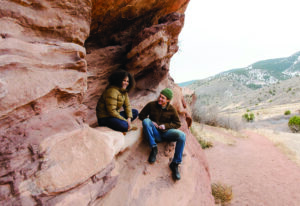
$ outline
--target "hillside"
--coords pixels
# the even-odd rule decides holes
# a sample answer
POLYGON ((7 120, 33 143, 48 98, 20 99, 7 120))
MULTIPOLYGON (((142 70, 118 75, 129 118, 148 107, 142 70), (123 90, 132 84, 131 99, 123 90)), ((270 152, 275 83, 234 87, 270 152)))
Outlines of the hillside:
POLYGON ((264 107, 268 105, 277 105, 298 102, 300 101, 300 77, 293 77, 293 78, 286 80, 254 90, 247 87, 243 85, 233 81, 221 79, 216 79, 209 81, 205 84, 200 85, 194 84, 187 87, 193 89, 197 97, 197 101, 204 106, 210 106, 215 105, 222 109, 228 109, 226 110, 257 107, 264 107))
POLYGON ((224 72, 219 74, 214 77, 216 78, 227 77, 233 80, 239 81, 250 88, 259 88, 265 85, 269 85, 277 82, 283 80, 289 79, 300 74, 300 52, 298 52, 286 58, 279 58, 260 61, 256 62, 257 63, 252 64, 245 68, 236 69, 224 72))
POLYGON ((234 81, 253 89, 261 88, 263 86, 273 84, 283 80, 289 79, 295 76, 300 76, 300 51, 288 57, 264 60, 256 62, 246 67, 242 68, 238 68, 226 71, 205 79, 200 80, 196 80, 180 83, 179 86, 188 86, 194 84, 199 84, 199 82, 205 83, 212 80, 216 79, 220 79, 234 81))
POLYGON ((204 106, 216 106, 222 110, 227 110, 257 107, 264 107, 268 105, 278 105, 296 102, 300 102, 300 66, 299 62, 300 56, 300 52, 297 53, 289 57, 260 61, 251 65, 246 68, 229 70, 209 78, 195 81, 188 85, 186 87, 195 91, 197 97, 197 104, 204 106))

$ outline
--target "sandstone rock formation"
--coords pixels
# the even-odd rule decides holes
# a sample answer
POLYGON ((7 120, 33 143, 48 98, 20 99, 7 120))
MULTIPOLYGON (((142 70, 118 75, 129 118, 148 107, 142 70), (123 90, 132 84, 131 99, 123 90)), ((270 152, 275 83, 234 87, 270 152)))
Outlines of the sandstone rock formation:
POLYGON ((158 205, 213 205, 213 199, 210 192, 210 179, 206 161, 201 149, 189 131, 190 114, 183 100, 180 88, 175 85, 168 72, 170 59, 177 50, 177 39, 184 22, 184 12, 189 0, 125 0, 108 1, 92 0, 77 1, 23 0, 2 0, 0 10, 0 182, 0 205, 153 205, 154 201, 158 205), (173 102, 180 114, 183 125, 181 129, 187 133, 187 143, 184 156, 184 162, 181 167, 183 177, 181 181, 174 183, 170 177, 168 163, 172 155, 174 146, 167 144, 160 146, 159 162, 153 166, 147 164, 148 147, 142 140, 141 130, 124 135, 106 128, 98 128, 95 113, 96 102, 107 84, 107 77, 115 70, 120 68, 128 69, 134 76, 137 83, 136 89, 130 94, 133 107, 140 109, 148 101, 156 98, 160 90, 166 86, 173 88, 176 97, 173 102))

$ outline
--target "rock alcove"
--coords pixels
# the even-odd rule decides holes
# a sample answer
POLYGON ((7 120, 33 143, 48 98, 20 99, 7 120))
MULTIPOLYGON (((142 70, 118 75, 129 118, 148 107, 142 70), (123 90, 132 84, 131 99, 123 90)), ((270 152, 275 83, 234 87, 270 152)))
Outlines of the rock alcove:
POLYGON ((171 58, 178 49, 178 36, 184 24, 184 12, 188 4, 188 0, 128 0, 105 1, 95 0, 73 1, 27 0, 2 0, 0 11, 0 162, 1 166, 0 177, 0 205, 151 205, 155 203, 159 205, 213 205, 213 200, 210 190, 210 181, 207 163, 199 145, 188 130, 189 114, 182 97, 181 89, 177 86, 169 75, 169 63, 171 58), (170 177, 168 166, 173 147, 167 144, 160 146, 159 162, 151 167, 145 162, 149 149, 142 139, 141 130, 125 135, 106 128, 99 128, 96 124, 95 108, 97 101, 107 84, 107 78, 115 69, 124 68, 133 74, 137 83, 136 88, 130 95, 133 107, 140 109, 149 101, 155 99, 161 89, 167 86, 172 88, 175 92, 174 104, 180 114, 183 125, 181 129, 187 133, 187 141, 182 168, 183 179, 175 184, 170 177))

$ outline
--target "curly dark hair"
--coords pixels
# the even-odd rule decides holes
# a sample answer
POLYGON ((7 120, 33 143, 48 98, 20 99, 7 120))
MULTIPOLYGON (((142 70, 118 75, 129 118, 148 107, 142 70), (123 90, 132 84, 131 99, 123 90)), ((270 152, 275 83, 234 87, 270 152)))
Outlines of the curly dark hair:
POLYGON ((127 87, 127 91, 131 91, 131 89, 133 89, 135 85, 135 81, 131 74, 124 70, 120 69, 118 70, 117 70, 113 73, 110 76, 108 82, 109 80, 109 85, 117 86, 118 87, 122 87, 122 82, 126 76, 127 77, 129 78, 129 85, 127 87))

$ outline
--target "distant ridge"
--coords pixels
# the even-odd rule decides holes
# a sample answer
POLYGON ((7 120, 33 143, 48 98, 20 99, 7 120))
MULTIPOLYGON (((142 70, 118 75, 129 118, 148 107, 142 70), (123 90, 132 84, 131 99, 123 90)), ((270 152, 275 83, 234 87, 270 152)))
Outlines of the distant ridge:
POLYGON ((186 87, 194 91, 197 98, 197 104, 203 106, 216 106, 224 111, 225 110, 233 110, 241 108, 264 107, 267 105, 278 105, 290 103, 300 102, 300 52, 298 52, 286 58, 279 58, 259 61, 244 68, 234 69, 220 73, 214 76, 204 79, 185 83, 186 87))
POLYGON ((194 82, 198 80, 193 80, 189 81, 180 83, 177 84, 181 87, 184 87, 190 85, 194 82))
POLYGON ((300 76, 300 51, 288 57, 271 59, 259 61, 252 64, 246 67, 233 69, 223 72, 205 79, 200 80, 196 80, 180 83, 179 86, 188 86, 195 83, 200 84, 216 79, 220 79, 233 81, 237 83, 252 89, 257 89, 267 85, 271 85, 272 84, 277 83, 282 80, 286 80, 296 76, 300 76))

